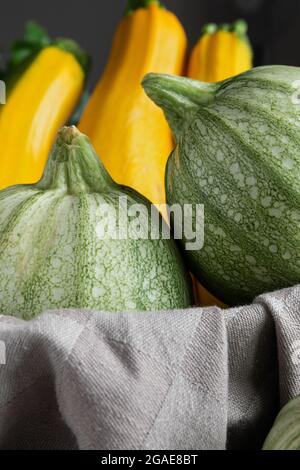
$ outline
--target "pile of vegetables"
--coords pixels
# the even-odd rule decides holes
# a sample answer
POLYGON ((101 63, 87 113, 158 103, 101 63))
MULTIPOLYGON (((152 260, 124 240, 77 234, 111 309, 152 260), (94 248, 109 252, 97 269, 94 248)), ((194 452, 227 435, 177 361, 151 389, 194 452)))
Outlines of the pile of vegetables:
POLYGON ((117 185, 111 178, 100 161, 87 138, 74 127, 65 127, 59 133, 42 179, 36 185, 17 185, 0 192, 0 267, 0 313, 22 316, 27 319, 49 308, 83 308, 109 311, 167 309, 188 307, 192 303, 190 282, 174 241, 163 240, 158 218, 157 227, 153 218, 151 226, 142 226, 142 240, 135 236, 139 228, 134 224, 128 224, 128 238, 112 239, 101 234, 112 222, 113 211, 117 213, 118 223, 128 217, 124 207, 119 207, 120 198, 127 196, 128 210, 136 204, 141 204, 145 210, 144 219, 151 213, 150 203, 133 190, 117 185), (150 233, 155 229, 158 234, 157 240, 150 240, 150 233))
MULTIPOLYGON (((0 106, 0 313, 30 319, 50 308, 81 308, 110 311, 155 311, 188 307, 198 302, 202 305, 236 305, 252 301, 258 294, 300 283, 300 110, 298 97, 300 68, 282 66, 252 67, 252 51, 248 37, 246 23, 240 20, 232 24, 207 24, 188 58, 186 34, 178 19, 157 0, 129 0, 125 14, 116 31, 110 57, 104 72, 90 98, 87 83, 90 62, 88 54, 71 39, 51 39, 43 29, 34 23, 28 23, 24 38, 13 44, 6 66, 0 76, 7 85, 7 103, 0 106), (161 203, 171 205, 204 205, 204 246, 194 251, 188 250, 185 236, 176 242, 165 237, 165 232, 180 233, 182 221, 167 213, 161 203), (119 234, 127 230, 125 237, 115 237, 110 233, 113 225, 119 234), (126 199, 126 207, 119 202, 126 199)), ((265 449, 299 449, 299 396, 281 411, 264 445, 265 449)), ((200 222, 194 216, 193 229, 200 222)))
MULTIPOLYGON (((252 301, 259 293, 295 284, 300 281, 299 234, 299 106, 292 100, 295 82, 300 79, 300 69, 280 66, 252 68, 252 53, 245 22, 205 26, 198 41, 187 58, 187 38, 178 18, 156 0, 129 0, 125 14, 116 31, 109 60, 103 74, 85 107, 89 56, 71 39, 52 40, 43 29, 32 23, 28 25, 24 38, 13 45, 4 75, 8 91, 7 103, 0 108, 0 312, 30 318, 49 308, 72 307, 110 310, 156 310, 187 307, 197 302, 192 296, 190 271, 194 277, 194 290, 201 304, 234 305, 252 301), (97 233, 109 225, 111 213, 102 214, 101 203, 109 203, 114 210, 121 196, 127 196, 130 206, 136 204, 144 207, 143 216, 150 215, 152 202, 161 212, 154 225, 159 237, 153 241, 149 235, 150 225, 135 228, 145 236, 139 241, 134 229, 133 238, 118 240, 99 239, 97 233), (185 238, 176 242, 164 238, 163 229, 169 222, 172 232, 179 231, 178 222, 161 207, 166 202, 170 205, 205 204, 205 243, 201 250, 187 251, 185 238), (78 122, 79 131, 74 127, 61 127, 69 122, 78 122)), ((129 216, 117 210, 119 228, 129 216)))

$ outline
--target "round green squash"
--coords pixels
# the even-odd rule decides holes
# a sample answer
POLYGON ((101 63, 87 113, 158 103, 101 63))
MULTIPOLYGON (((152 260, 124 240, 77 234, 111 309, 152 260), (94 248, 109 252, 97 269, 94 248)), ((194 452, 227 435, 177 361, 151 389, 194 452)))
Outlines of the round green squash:
POLYGON ((47 309, 68 308, 80 308, 110 311, 160 310, 189 307, 192 303, 190 280, 176 246, 172 240, 164 240, 161 235, 161 216, 150 219, 151 203, 129 188, 119 186, 110 177, 95 153, 88 139, 74 127, 61 129, 41 181, 34 185, 16 186, 0 191, 0 314, 16 315, 27 320, 47 309), (140 204, 140 219, 133 211, 140 204), (150 230, 157 235, 157 239, 151 239, 150 230), (119 232, 109 232, 113 225, 119 232))
MULTIPOLYGON (((169 204, 200 204, 204 205, 205 234, 204 247, 196 251, 186 251, 186 257, 192 272, 214 295, 230 306, 250 302, 256 295, 300 283, 300 68, 284 66, 267 66, 257 68, 217 84, 204 83, 173 76, 150 74, 144 79, 144 87, 149 96, 163 109, 176 137, 177 145, 168 162, 166 177, 167 200, 169 204)), ((180 242, 184 251, 186 242, 184 238, 180 242)))
POLYGON ((275 421, 275 422, 263 446, 263 450, 300 450, 300 395, 289 402, 283 407, 275 421))

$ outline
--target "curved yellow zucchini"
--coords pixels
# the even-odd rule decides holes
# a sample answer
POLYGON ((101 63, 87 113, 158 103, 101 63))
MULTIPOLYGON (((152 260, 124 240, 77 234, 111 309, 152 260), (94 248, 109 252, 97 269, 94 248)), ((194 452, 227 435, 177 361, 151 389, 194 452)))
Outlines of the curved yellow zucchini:
POLYGON ((0 189, 11 185, 33 183, 40 179, 57 132, 66 121, 72 112, 78 101, 82 92, 85 79, 85 72, 73 54, 54 45, 42 49, 21 76, 11 91, 6 104, 0 107, 0 140, 1 144, 0 163, 0 189))
POLYGON ((218 26, 214 24, 209 24, 204 27, 202 35, 192 51, 188 67, 188 77, 207 82, 216 82, 224 80, 252 68, 252 49, 247 34, 247 25, 244 21, 240 20, 230 25, 227 24, 218 26))
POLYGON ((182 74, 184 65, 187 41, 184 30, 175 15, 163 8, 155 1, 138 0, 130 3, 134 5, 129 14, 123 18, 116 31, 110 58, 103 75, 95 89, 79 124, 80 130, 88 135, 110 174, 120 184, 130 186, 142 194, 155 204, 165 204, 165 187, 164 178, 167 159, 173 147, 173 141, 170 129, 162 112, 145 94, 141 85, 144 75, 150 71, 173 74, 182 74))

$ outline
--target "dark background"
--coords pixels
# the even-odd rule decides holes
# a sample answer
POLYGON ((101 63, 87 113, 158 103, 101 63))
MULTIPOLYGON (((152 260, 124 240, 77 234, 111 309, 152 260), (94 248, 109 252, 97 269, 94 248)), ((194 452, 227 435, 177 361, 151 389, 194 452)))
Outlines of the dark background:
MULTIPOLYGON (((202 25, 207 22, 223 22, 232 21, 241 17, 248 21, 250 38, 254 47, 256 65, 267 64, 277 64, 300 65, 299 37, 300 33, 300 0, 162 0, 167 7, 178 15, 188 34, 190 41, 190 46, 194 44, 200 33, 202 25)), ((40 0, 0 0, 0 44, 5 51, 16 37, 22 36, 25 22, 29 19, 35 20, 48 29, 52 37, 63 36, 75 39, 93 56, 92 85, 99 76, 106 62, 110 49, 112 37, 117 23, 125 10, 126 0, 53 0, 48 2, 40 0)))

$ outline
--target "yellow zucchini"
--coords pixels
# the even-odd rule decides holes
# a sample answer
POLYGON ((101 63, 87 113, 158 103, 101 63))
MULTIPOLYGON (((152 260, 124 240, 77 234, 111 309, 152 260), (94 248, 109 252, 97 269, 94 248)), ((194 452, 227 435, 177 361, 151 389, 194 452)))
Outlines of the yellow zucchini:
POLYGON ((8 82, 8 96, 7 103, 0 107, 0 139, 1 143, 0 164, 0 189, 11 185, 33 183, 39 180, 43 172, 47 158, 59 129, 69 118, 81 95, 85 80, 85 69, 86 57, 77 44, 70 40, 61 39, 53 43, 47 44, 29 58, 28 64, 16 80, 14 76, 8 82))
POLYGON ((126 15, 118 26, 114 39, 110 58, 103 75, 95 89, 79 123, 80 130, 88 135, 110 174, 120 184, 130 186, 142 194, 155 204, 165 204, 165 189, 164 178, 167 159, 173 147, 172 135, 162 111, 146 96, 141 85, 144 75, 149 71, 173 74, 182 74, 184 65, 187 42, 184 30, 176 17, 154 0, 130 0, 126 15))
POLYGON ((252 67, 252 49, 247 34, 247 25, 244 20, 239 20, 231 25, 227 24, 218 26, 214 24, 208 24, 203 29, 202 35, 192 51, 188 67, 188 77, 207 82, 216 82, 221 81, 246 71, 252 67))

